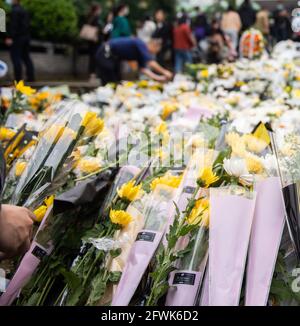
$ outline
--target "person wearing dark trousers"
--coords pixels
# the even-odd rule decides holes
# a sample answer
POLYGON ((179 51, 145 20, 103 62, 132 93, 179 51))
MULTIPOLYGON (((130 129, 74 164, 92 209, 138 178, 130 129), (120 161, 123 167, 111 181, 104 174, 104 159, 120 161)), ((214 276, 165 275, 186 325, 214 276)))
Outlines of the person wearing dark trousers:
POLYGON ((165 12, 161 9, 160 9, 155 12, 155 17, 154 15, 156 25, 156 29, 153 34, 152 37, 156 39, 161 39, 162 41, 162 45, 161 49, 157 55, 157 60, 159 64, 165 67, 166 66, 167 56, 168 52, 172 52, 173 45, 172 44, 173 39, 172 30, 172 26, 167 23, 165 12))
POLYGON ((161 41, 156 39, 151 39, 148 44, 145 43, 141 40, 135 37, 126 37, 122 38, 117 38, 111 40, 99 47, 96 55, 98 75, 104 85, 108 83, 117 83, 121 81, 120 65, 122 61, 137 61, 140 71, 151 79, 162 82, 169 80, 173 77, 172 73, 164 68, 158 63, 155 61, 153 56, 159 52, 161 48, 161 41))
POLYGON ((6 39, 6 43, 10 48, 11 59, 13 64, 14 70, 15 80, 19 81, 23 79, 22 67, 22 63, 25 63, 27 77, 27 81, 34 81, 35 78, 34 73, 34 68, 33 63, 30 56, 30 18, 28 13, 21 5, 19 0, 12 0, 12 9, 10 19, 10 24, 8 30, 8 38, 6 39))
POLYGON ((89 13, 87 17, 87 19, 86 24, 97 28, 99 32, 98 33, 98 37, 97 41, 90 41, 88 42, 89 50, 89 70, 90 80, 92 80, 96 78, 96 53, 98 48, 102 41, 103 37, 102 31, 103 25, 101 22, 100 17, 102 10, 101 6, 99 4, 95 3, 91 5, 89 13))

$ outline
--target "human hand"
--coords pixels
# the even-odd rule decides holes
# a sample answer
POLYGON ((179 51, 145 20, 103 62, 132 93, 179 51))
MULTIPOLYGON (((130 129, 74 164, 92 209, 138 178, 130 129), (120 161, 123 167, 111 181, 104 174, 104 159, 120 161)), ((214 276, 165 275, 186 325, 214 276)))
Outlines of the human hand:
POLYGON ((171 71, 165 70, 164 75, 168 80, 172 80, 173 78, 173 73, 171 71))
POLYGON ((33 221, 35 221, 35 215, 26 208, 9 205, 2 205, 0 216, 0 259, 9 258, 25 253, 29 249, 31 241, 32 235, 32 231, 33 221))

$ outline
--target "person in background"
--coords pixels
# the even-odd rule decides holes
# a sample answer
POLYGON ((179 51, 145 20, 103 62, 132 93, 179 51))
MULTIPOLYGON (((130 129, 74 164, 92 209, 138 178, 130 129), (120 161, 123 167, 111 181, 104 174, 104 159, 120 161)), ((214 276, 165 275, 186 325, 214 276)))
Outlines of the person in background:
POLYGON ((158 9, 155 13, 154 18, 155 16, 156 29, 152 36, 153 38, 162 40, 162 45, 161 49, 157 55, 157 60, 159 64, 165 67, 166 65, 167 59, 167 55, 171 53, 172 49, 172 27, 167 23, 166 18, 165 12, 161 9, 158 9))
POLYGON ((113 82, 113 83, 117 83, 121 81, 120 65, 122 61, 137 61, 140 72, 144 74, 148 77, 156 81, 163 82, 171 80, 173 76, 172 73, 161 66, 154 60, 154 56, 161 50, 161 40, 151 39, 147 44, 138 38, 134 37, 124 37, 122 38, 112 39, 100 47, 97 53, 97 63, 98 73, 103 85, 113 82))
POLYGON ((292 34, 291 23, 289 18, 289 14, 287 10, 282 1, 278 1, 278 5, 277 3, 276 9, 273 14, 274 22, 273 32, 276 40, 278 42, 291 38, 292 34))
POLYGON ((175 73, 182 73, 184 66, 188 63, 192 63, 192 50, 196 45, 196 41, 193 35, 190 27, 187 22, 187 16, 183 16, 178 19, 178 24, 174 27, 173 36, 174 43, 175 59, 175 73))
POLYGON ((204 39, 205 39, 208 34, 209 27, 208 24, 206 15, 201 11, 200 7, 197 7, 195 8, 196 12, 196 16, 193 23, 193 32, 198 43, 204 39))
POLYGON ((23 79, 22 67, 22 63, 24 63, 26 68, 27 81, 31 82, 35 80, 33 63, 30 56, 30 18, 28 12, 21 5, 19 0, 12 0, 12 8, 10 16, 10 23, 8 27, 8 36, 5 41, 6 45, 10 47, 10 54, 14 69, 14 75, 17 82, 23 79))
MULTIPOLYGON (((23 254, 29 249, 32 235, 33 222, 35 221, 35 215, 25 208, 11 205, 2 205, 0 200, 0 261, 4 259, 12 258, 20 254, 23 254)), ((5 171, 5 162, 1 148, 0 149, 0 196, 4 185, 5 171)))
POLYGON ((229 60, 229 61, 233 60, 235 51, 232 45, 231 40, 228 36, 224 34, 220 27, 220 22, 216 19, 214 19, 211 24, 208 40, 209 46, 207 53, 207 63, 211 64, 216 63, 216 64, 220 63, 225 60, 229 60))
POLYGON ((120 4, 114 11, 113 28, 111 34, 111 38, 128 37, 132 35, 132 34, 129 22, 127 18, 129 14, 130 10, 129 11, 129 6, 125 4, 120 4))
POLYGON ((154 21, 152 20, 151 19, 149 15, 146 15, 144 19, 140 28, 138 29, 137 34, 138 38, 139 38, 146 43, 147 43, 151 40, 152 36, 156 29, 156 25, 154 21))
POLYGON ((89 51, 89 68, 90 80, 95 80, 96 76, 96 58, 95 60, 96 53, 100 43, 102 42, 102 29, 103 27, 101 23, 100 16, 102 12, 102 8, 101 7, 98 3, 95 3, 91 5, 86 21, 86 24, 94 27, 98 28, 99 32, 99 36, 97 41, 88 41, 89 51))
POLYGON ((225 35, 226 35, 231 39, 232 47, 236 50, 238 45, 239 33, 242 27, 242 23, 239 14, 234 10, 233 6, 229 5, 227 11, 222 15, 221 24, 221 28, 225 35))
POLYGON ((110 11, 107 15, 105 25, 103 29, 103 39, 105 42, 108 41, 111 35, 111 33, 113 29, 113 23, 114 15, 112 11, 110 11))
POLYGON ((257 12, 256 17, 256 21, 254 27, 259 30, 260 30, 264 37, 267 43, 269 43, 270 31, 270 30, 269 11, 266 9, 262 7, 261 7, 259 11, 257 12))
POLYGON ((244 0, 244 1, 240 7, 238 12, 240 16, 242 24, 242 31, 244 31, 249 28, 253 26, 256 20, 256 13, 252 6, 251 2, 250 1, 252 0, 244 0))

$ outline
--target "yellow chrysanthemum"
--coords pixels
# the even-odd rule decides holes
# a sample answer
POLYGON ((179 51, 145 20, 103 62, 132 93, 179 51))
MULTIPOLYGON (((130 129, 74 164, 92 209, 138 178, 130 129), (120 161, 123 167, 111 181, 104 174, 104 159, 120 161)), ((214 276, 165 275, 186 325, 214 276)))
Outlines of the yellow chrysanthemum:
POLYGON ((49 207, 53 205, 54 200, 54 196, 53 195, 45 199, 44 203, 33 212, 36 217, 37 222, 41 222, 43 219, 49 207))
POLYGON ((149 82, 146 80, 142 80, 138 83, 138 87, 141 88, 147 88, 149 86, 149 82))
POLYGON ((127 199, 129 201, 134 201, 139 195, 141 189, 141 185, 135 186, 135 182, 136 181, 132 180, 122 186, 117 192, 119 197, 123 199, 127 199))
POLYGON ((161 118, 164 120, 167 120, 172 114, 173 113, 177 111, 178 109, 178 108, 175 104, 169 103, 165 103, 167 104, 164 104, 161 114, 161 118))
POLYGON ((87 112, 84 117, 82 121, 81 125, 85 127, 85 132, 86 136, 91 137, 98 134, 103 130, 104 126, 104 121, 100 118, 98 118, 97 114, 94 112, 87 112))
POLYGON ((112 223, 117 224, 118 224, 124 227, 128 225, 132 220, 132 216, 128 213, 123 210, 110 210, 110 219, 112 223))
POLYGON ((163 122, 157 126, 155 130, 157 134, 161 134, 162 135, 166 133, 167 132, 168 132, 167 124, 164 122, 163 122))
POLYGON ((246 162, 247 168, 250 173, 261 174, 263 171, 263 166, 261 162, 258 157, 254 156, 256 155, 250 155, 250 154, 245 158, 246 162))
POLYGON ((23 94, 27 96, 30 96, 34 94, 35 92, 36 94, 36 90, 30 87, 31 86, 26 86, 24 85, 24 81, 22 80, 17 83, 15 81, 15 86, 16 90, 23 94))
POLYGON ((245 134, 243 137, 245 143, 248 149, 252 152, 257 153, 261 153, 268 145, 266 142, 250 134, 245 134))
POLYGON ((205 79, 209 77, 209 73, 208 69, 205 69, 200 72, 200 77, 205 79))
POLYGON ((81 123, 82 126, 86 127, 90 122, 92 120, 97 118, 97 114, 94 112, 90 112, 90 111, 86 113, 85 113, 84 117, 81 123))
POLYGON ((15 169, 15 173, 16 177, 18 177, 22 175, 27 165, 27 163, 25 162, 17 162, 16 165, 15 169))
POLYGON ((80 158, 76 165, 76 168, 82 172, 84 174, 89 174, 97 171, 100 170, 101 166, 101 165, 98 159, 96 158, 92 158, 86 159, 82 158, 81 160, 80 158))
POLYGON ((4 140, 6 141, 12 139, 15 135, 16 133, 12 130, 4 127, 0 127, 0 141, 4 141, 4 140))
POLYGON ((198 199, 195 204, 195 205, 190 214, 187 218, 187 223, 190 224, 195 224, 193 225, 199 224, 208 227, 209 225, 209 200, 205 199, 198 199))
POLYGON ((89 137, 95 136, 102 132, 102 131, 104 127, 104 121, 100 118, 95 118, 97 119, 92 119, 87 125, 85 128, 85 134, 88 138, 89 137))
POLYGON ((159 185, 165 185, 174 188, 178 188, 181 182, 182 178, 182 176, 175 176, 168 174, 165 175, 165 176, 157 178, 152 181, 150 186, 152 191, 159 185))
POLYGON ((206 167, 201 170, 201 171, 197 181, 200 186, 204 188, 207 188, 214 183, 219 180, 219 177, 213 172, 211 167, 206 167))

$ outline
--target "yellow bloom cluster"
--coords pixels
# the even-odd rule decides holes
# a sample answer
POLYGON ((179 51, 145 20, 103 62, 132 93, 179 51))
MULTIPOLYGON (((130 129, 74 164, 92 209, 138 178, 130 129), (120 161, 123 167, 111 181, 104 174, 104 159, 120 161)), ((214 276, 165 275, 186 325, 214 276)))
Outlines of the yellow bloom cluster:
POLYGON ((248 134, 241 136, 236 133, 232 132, 226 135, 226 141, 229 146, 231 146, 232 152, 232 156, 235 157, 244 158, 246 162, 247 168, 250 173, 258 174, 262 173, 264 169, 259 157, 252 153, 260 153, 270 144, 265 142, 270 139, 265 137, 266 135, 262 134, 264 137, 259 138, 253 135, 248 134))
POLYGON ((135 182, 136 181, 132 180, 122 186, 117 192, 119 197, 123 199, 125 199, 131 202, 138 198, 141 189, 141 185, 135 186, 135 182))
POLYGON ((178 188, 181 182, 182 178, 182 176, 175 176, 168 174, 165 175, 165 176, 157 178, 152 181, 150 186, 152 191, 159 185, 165 185, 174 188, 178 188))
POLYGON ((76 168, 82 172, 84 174, 88 174, 93 173, 101 169, 101 165, 98 159, 96 158, 90 158, 86 159, 84 158, 80 158, 76 164, 76 168))
POLYGON ((128 213, 123 210, 110 210, 110 219, 112 223, 121 225, 123 227, 127 226, 132 220, 132 216, 128 213))
POLYGON ((98 135, 103 129, 104 127, 104 121, 100 118, 98 118, 97 114, 94 112, 87 112, 84 117, 82 121, 81 125, 85 127, 85 136, 90 137, 98 135))
POLYGON ((15 81, 15 86, 16 90, 24 95, 29 96, 34 95, 32 94, 36 93, 36 90, 28 86, 25 86, 24 81, 22 80, 17 83, 15 81))
POLYGON ((36 110, 39 109, 40 105, 48 101, 50 96, 49 92, 43 91, 44 92, 39 92, 32 96, 28 99, 28 102, 32 108, 36 110))
POLYGON ((190 214, 187 218, 187 222, 188 224, 199 225, 197 224, 202 225, 206 227, 209 227, 209 200, 207 199, 199 198, 195 203, 195 205, 190 214))
POLYGON ((200 186, 204 188, 208 188, 214 183, 219 180, 219 177, 213 172, 211 167, 206 167, 201 170, 197 181, 200 186))

